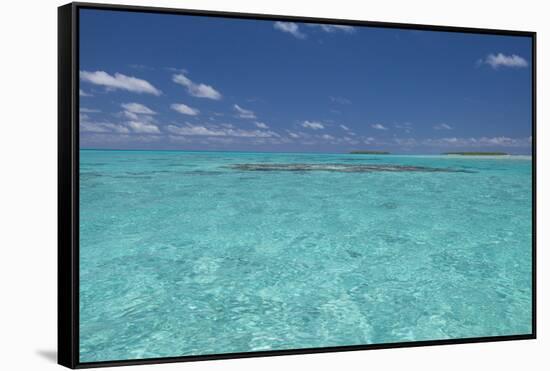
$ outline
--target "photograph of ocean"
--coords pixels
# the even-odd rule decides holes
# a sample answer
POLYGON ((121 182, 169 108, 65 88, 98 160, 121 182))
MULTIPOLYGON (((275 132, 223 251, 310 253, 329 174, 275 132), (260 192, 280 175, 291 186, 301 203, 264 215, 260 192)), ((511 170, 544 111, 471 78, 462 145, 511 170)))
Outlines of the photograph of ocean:
POLYGON ((534 138, 533 115, 533 38, 527 34, 403 28, 393 25, 315 22, 292 19, 259 19, 83 8, 79 9, 78 28, 78 158, 78 347, 81 363, 94 362, 370 345, 449 340, 503 340, 495 337, 530 336, 533 332, 533 190, 534 138))
POLYGON ((528 262, 531 258, 531 161, 530 156, 480 157, 272 153, 81 150, 80 183, 81 360, 86 361, 237 352, 521 334, 531 331, 531 271, 528 262))

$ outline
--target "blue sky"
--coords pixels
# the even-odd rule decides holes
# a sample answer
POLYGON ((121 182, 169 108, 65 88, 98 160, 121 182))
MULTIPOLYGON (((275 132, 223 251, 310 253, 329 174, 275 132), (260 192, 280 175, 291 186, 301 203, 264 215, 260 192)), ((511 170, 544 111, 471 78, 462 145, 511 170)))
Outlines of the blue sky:
POLYGON ((531 41, 528 37, 465 34, 441 32, 323 25, 313 24, 96 10, 84 9, 80 17, 80 137, 82 148, 215 150, 306 152, 344 152, 360 149, 387 150, 396 153, 436 153, 467 150, 501 151, 526 154, 531 152, 531 41))

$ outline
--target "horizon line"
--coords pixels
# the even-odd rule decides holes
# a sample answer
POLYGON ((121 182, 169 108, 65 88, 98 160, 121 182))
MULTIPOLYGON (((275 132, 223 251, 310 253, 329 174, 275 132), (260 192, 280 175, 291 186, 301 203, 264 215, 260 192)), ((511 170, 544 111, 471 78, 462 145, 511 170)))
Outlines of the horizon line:
MULTIPOLYGON (((202 150, 180 149, 130 149, 108 148, 79 148, 79 150, 92 151, 135 151, 150 152, 154 151, 163 152, 199 152, 240 153, 265 153, 298 154, 331 154, 350 155, 352 151, 362 151, 360 150, 351 150, 347 152, 301 152, 287 151, 289 152, 281 151, 258 151, 236 150, 202 150)), ((391 152, 383 154, 371 154, 369 155, 384 156, 398 155, 413 156, 415 155, 430 156, 451 155, 443 152, 439 153, 399 153, 401 152, 394 153, 391 152)), ((507 153, 503 156, 532 156, 532 153, 507 153)), ((458 151, 461 152, 495 152, 493 151, 458 151)), ((360 154, 363 156, 366 154, 360 154)))

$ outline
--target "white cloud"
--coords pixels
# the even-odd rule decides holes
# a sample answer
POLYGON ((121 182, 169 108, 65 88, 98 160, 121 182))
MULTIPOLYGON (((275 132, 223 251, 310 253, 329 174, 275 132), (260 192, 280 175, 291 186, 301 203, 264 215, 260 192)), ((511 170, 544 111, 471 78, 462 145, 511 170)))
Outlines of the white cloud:
POLYGON ((322 123, 315 121, 311 121, 305 120, 301 125, 302 127, 315 130, 324 129, 324 125, 322 123))
MULTIPOLYGON (((147 121, 133 120, 120 124, 116 124, 109 122, 96 122, 90 121, 88 117, 84 114, 81 114, 80 119, 80 131, 89 133, 100 134, 107 140, 114 137, 114 133, 118 136, 124 135, 129 138, 128 134, 134 133, 149 134, 160 134, 160 130, 154 123, 147 121)), ((138 140, 133 134, 131 140, 138 140)), ((149 116, 141 116, 144 117, 151 117, 149 116)), ((130 113, 129 111, 125 111, 130 113)))
POLYGON ((298 134, 287 130, 288 135, 292 138, 296 139, 300 138, 300 135, 298 134))
MULTIPOLYGON (((130 120, 138 120, 140 119, 140 115, 134 113, 129 111, 124 110, 122 113, 123 116, 130 120)), ((150 121, 152 120, 151 116, 143 115, 142 117, 150 121)))
POLYGON ((97 113, 101 112, 100 110, 96 109, 92 109, 81 107, 79 109, 80 114, 81 113, 97 113))
POLYGON ((145 80, 130 76, 128 76, 118 73, 111 75, 103 71, 87 72, 89 71, 80 71, 80 78, 84 81, 97 85, 103 86, 109 89, 114 90, 119 89, 137 93, 143 93, 152 94, 157 96, 161 95, 161 91, 145 80))
POLYGON ((160 141, 163 137, 161 135, 153 134, 148 134, 144 135, 138 134, 124 134, 114 135, 98 134, 95 136, 96 142, 97 142, 103 145, 106 143, 152 143, 160 141))
POLYGON ((254 138, 263 138, 280 137, 277 133, 272 131, 256 130, 250 130, 236 129, 232 127, 221 126, 195 125, 187 122, 184 126, 168 125, 167 129, 170 133, 178 135, 189 136, 214 136, 212 137, 221 136, 233 137, 254 138))
POLYGON ((497 69, 501 67, 522 68, 528 66, 528 62, 520 56, 514 54, 510 55, 506 55, 502 53, 496 54, 490 54, 481 62, 490 65, 493 69, 497 69))
POLYGON ((495 137, 452 137, 430 138, 419 139, 412 137, 393 137, 390 141, 378 140, 372 137, 362 138, 364 144, 389 145, 397 145, 404 149, 414 147, 441 147, 440 151, 447 148, 466 149, 470 149, 474 150, 479 149, 500 147, 505 148, 527 148, 531 147, 531 143, 529 137, 523 138, 514 138, 501 136, 495 137))
POLYGON ((139 133, 152 134, 156 134, 160 133, 160 131, 158 127, 152 123, 139 121, 129 121, 127 124, 134 132, 139 133))
MULTIPOLYGON (((451 137, 449 138, 440 138, 441 142, 450 143, 459 143, 459 139, 455 137, 451 137)), ((471 138, 471 140, 476 140, 473 138, 471 138)), ((462 142, 461 140, 460 142, 462 142)), ((467 143, 467 140, 466 141, 467 143)))
POLYGON ((355 32, 355 28, 353 26, 341 25, 320 24, 308 24, 308 26, 312 27, 316 27, 328 33, 338 32, 353 33, 355 32))
POLYGON ((157 113, 144 105, 139 103, 131 102, 133 103, 128 103, 120 104, 123 109, 122 115, 129 120, 123 124, 134 133, 147 134, 160 134, 160 130, 155 121, 153 116, 157 113))
POLYGON ((120 105, 123 109, 122 115, 128 119, 134 121, 144 122, 151 123, 155 121, 152 116, 157 113, 146 106, 138 103, 125 103, 120 105))
POLYGON ((288 33, 299 39, 305 39, 306 35, 302 33, 299 29, 299 25, 293 22, 282 22, 278 21, 274 23, 274 28, 278 30, 283 32, 288 33))
POLYGON ((496 137, 471 137, 467 138, 455 137, 429 138, 422 141, 421 144, 430 146, 457 147, 482 148, 483 147, 531 147, 531 142, 529 138, 514 138, 502 136, 498 136, 496 137))
POLYGON ((79 96, 84 97, 91 97, 92 95, 93 94, 86 93, 84 90, 80 89, 79 90, 79 96))
POLYGON ((445 123, 440 123, 442 124, 435 125, 433 128, 436 130, 452 130, 452 126, 449 125, 445 123))
POLYGON ((366 144, 371 144, 377 140, 373 137, 367 137, 363 139, 363 142, 366 144))
POLYGON ((328 134, 325 134, 321 136, 323 139, 328 140, 333 140, 336 138, 334 137, 333 136, 328 134))
POLYGON ((180 127, 173 125, 169 125, 167 128, 168 131, 174 134, 180 135, 191 136, 224 136, 225 134, 224 129, 212 129, 201 125, 197 125, 187 124, 186 126, 180 127))
POLYGON ((105 122, 94 122, 88 121, 87 117, 82 117, 81 115, 80 122, 80 131, 84 132, 99 133, 114 133, 125 134, 131 132, 128 128, 122 125, 105 122))
POLYGON ((187 88, 189 94, 195 97, 211 99, 216 100, 220 100, 223 96, 216 89, 209 85, 204 84, 200 83, 199 84, 195 83, 188 78, 182 73, 180 74, 174 74, 172 80, 174 82, 187 88))
POLYGON ((408 122, 404 122, 406 123, 395 124, 394 127, 398 129, 402 130, 406 133, 410 133, 412 129, 412 123, 408 122))
POLYGON ((268 125, 262 122, 254 122, 255 126, 261 129, 268 129, 269 127, 268 125))
MULTIPOLYGON (((283 32, 288 33, 299 39, 304 39, 308 36, 300 30, 300 26, 296 23, 292 22, 282 22, 278 21, 274 23, 274 28, 278 30, 283 32)), ((307 24, 308 27, 314 27, 328 33, 340 32, 349 33, 355 33, 355 28, 351 26, 341 25, 317 24, 307 24)))
POLYGON ((341 141, 354 145, 359 144, 359 141, 357 139, 344 136, 345 137, 341 138, 341 141))
POLYGON ((346 131, 350 131, 349 127, 346 126, 342 124, 338 125, 341 126, 339 127, 346 131))
POLYGON ((256 117, 254 112, 250 110, 245 109, 236 104, 234 104, 233 109, 238 112, 237 113, 238 117, 248 119, 255 119, 256 117))
POLYGON ((393 142, 403 147, 410 147, 415 146, 419 143, 418 142, 415 138, 393 138, 393 142))
POLYGON ((93 147, 94 146, 102 146, 111 145, 115 146, 119 145, 123 143, 127 144, 132 143, 150 143, 157 142, 161 140, 161 135, 142 135, 119 133, 115 135, 111 133, 91 133, 81 137, 81 143, 85 146, 93 147))
POLYGON ((388 130, 384 125, 380 124, 373 124, 372 123, 371 128, 379 130, 388 130))
POLYGON ((223 144, 231 144, 236 142, 236 139, 231 137, 207 137, 204 142, 206 144, 214 144, 218 145, 223 144))
POLYGON ((530 140, 521 138, 522 139, 501 136, 499 137, 487 137, 477 138, 477 143, 485 144, 489 145, 504 146, 508 147, 513 146, 524 146, 528 143, 530 143, 530 140))
POLYGON ((81 122, 80 126, 80 130, 83 132, 106 133, 112 132, 117 133, 128 133, 130 132, 128 128, 124 126, 110 123, 102 123, 88 122, 84 121, 86 122, 81 122))
POLYGON ((186 105, 187 104, 179 103, 175 103, 170 106, 170 108, 182 114, 193 116, 197 116, 200 112, 199 110, 186 105))
POLYGON ((135 114, 153 115, 157 113, 155 112, 146 106, 142 104, 133 102, 134 103, 127 103, 121 104, 121 106, 124 110, 134 114, 135 114))
POLYGON ((165 69, 169 71, 174 72, 185 74, 188 72, 186 69, 174 67, 166 67, 165 69))

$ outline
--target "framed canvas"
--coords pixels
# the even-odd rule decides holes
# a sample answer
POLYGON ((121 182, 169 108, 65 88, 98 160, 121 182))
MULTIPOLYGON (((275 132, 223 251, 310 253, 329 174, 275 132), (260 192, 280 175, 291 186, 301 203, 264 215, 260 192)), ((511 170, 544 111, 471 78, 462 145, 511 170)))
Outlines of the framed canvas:
POLYGON ((513 340, 534 339, 536 332, 536 49, 534 32, 142 7, 75 3, 59 7, 58 330, 58 363, 73 368, 513 340))

